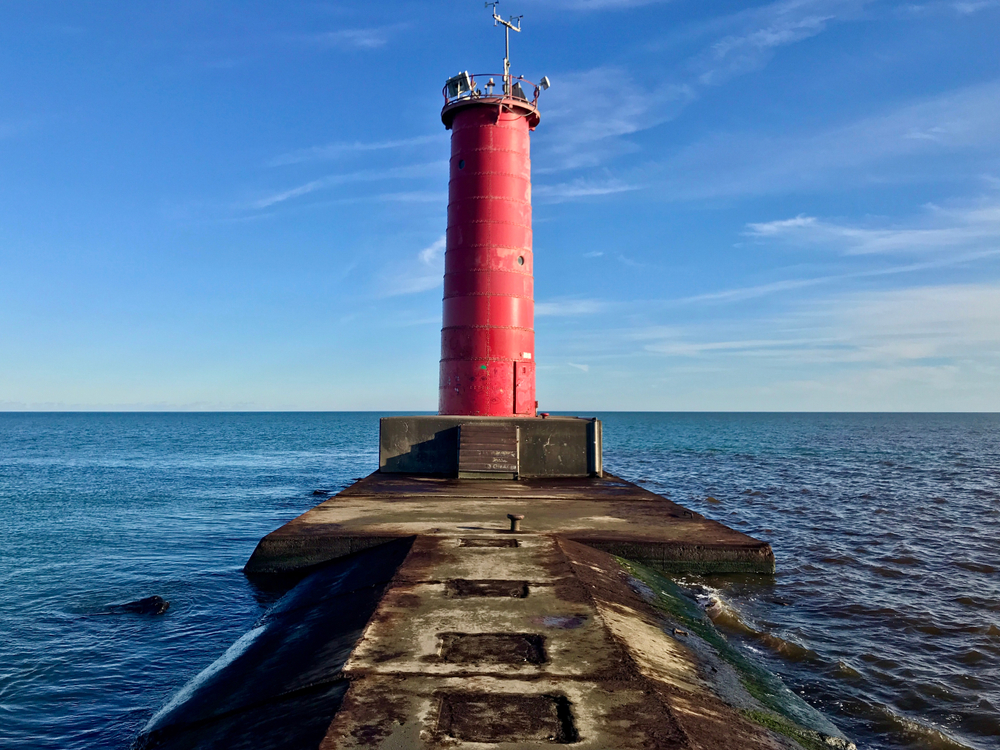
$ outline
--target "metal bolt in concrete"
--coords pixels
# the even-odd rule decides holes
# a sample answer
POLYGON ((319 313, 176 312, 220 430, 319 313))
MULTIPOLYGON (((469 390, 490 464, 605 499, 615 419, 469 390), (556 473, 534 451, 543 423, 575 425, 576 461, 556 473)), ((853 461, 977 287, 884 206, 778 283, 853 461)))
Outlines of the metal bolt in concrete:
POLYGON ((507 514, 507 517, 511 520, 510 531, 513 533, 521 531, 520 524, 521 520, 523 520, 524 516, 523 514, 507 514))

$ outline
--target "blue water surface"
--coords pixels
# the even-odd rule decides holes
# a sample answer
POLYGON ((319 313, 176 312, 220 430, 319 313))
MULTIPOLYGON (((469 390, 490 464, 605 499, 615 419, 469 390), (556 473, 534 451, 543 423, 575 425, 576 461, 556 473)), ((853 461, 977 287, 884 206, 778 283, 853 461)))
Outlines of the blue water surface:
MULTIPOLYGON (((692 594, 731 613, 718 623, 739 647, 781 676, 788 686, 825 713, 863 748, 996 748, 1000 725, 1000 415, 636 414, 605 413, 605 468, 772 544, 778 560, 778 575, 682 579, 692 594)), ((334 491, 377 468, 378 417, 375 413, 164 414, 0 414, 0 748, 125 748, 167 698, 248 630, 275 595, 254 587, 240 571, 261 537, 322 500, 314 490, 334 491), (109 606, 155 594, 172 602, 163 616, 109 614, 109 606)))

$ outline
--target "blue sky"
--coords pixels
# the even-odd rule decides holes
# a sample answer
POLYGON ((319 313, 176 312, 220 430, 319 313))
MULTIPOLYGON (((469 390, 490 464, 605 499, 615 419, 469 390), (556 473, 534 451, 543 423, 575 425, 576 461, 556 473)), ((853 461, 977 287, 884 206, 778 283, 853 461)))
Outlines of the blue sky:
MULTIPOLYGON (((554 84, 541 98, 542 121, 532 140, 538 392, 542 410, 1000 410, 1000 2, 993 0, 902 2, 795 0, 774 3, 612 0, 503 0, 501 14, 524 14, 523 33, 512 37, 513 72, 554 84)), ((457 71, 496 72, 502 65, 503 37, 480 2, 8 2, 0 6, 0 409, 312 409, 435 410, 449 135, 439 121, 442 82, 457 71)))

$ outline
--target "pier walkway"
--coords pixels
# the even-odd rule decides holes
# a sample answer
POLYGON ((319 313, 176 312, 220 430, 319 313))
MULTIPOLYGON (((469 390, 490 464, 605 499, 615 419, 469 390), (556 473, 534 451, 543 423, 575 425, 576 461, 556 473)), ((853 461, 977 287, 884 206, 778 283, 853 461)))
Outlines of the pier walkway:
POLYGON ((485 748, 538 748, 567 743, 586 750, 646 748, 778 750, 796 745, 748 720, 739 709, 755 707, 731 667, 651 605, 612 554, 671 570, 771 572, 775 561, 768 546, 616 477, 502 481, 446 479, 375 473, 263 538, 246 567, 249 574, 296 574, 305 576, 246 636, 196 679, 152 721, 136 745, 142 748, 485 748), (524 515, 520 531, 513 531, 508 516, 524 515))
POLYGON ((555 535, 668 571, 708 573, 774 573, 774 557, 769 545, 697 514, 665 498, 615 476, 503 480, 470 480, 376 473, 361 480, 263 538, 245 568, 248 573, 289 572, 393 540, 414 535, 472 533, 503 534, 509 527, 508 514, 522 514, 524 532, 555 535))

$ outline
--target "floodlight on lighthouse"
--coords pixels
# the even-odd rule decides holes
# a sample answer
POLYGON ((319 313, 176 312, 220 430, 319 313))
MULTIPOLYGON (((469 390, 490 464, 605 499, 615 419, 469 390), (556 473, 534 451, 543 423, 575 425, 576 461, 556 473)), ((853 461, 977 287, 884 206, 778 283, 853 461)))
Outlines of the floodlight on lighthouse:
POLYGON ((543 76, 539 83, 540 88, 543 90, 547 90, 551 85, 551 83, 547 76, 543 76))
POLYGON ((472 88, 472 80, 468 72, 466 71, 458 74, 447 80, 446 84, 448 97, 453 99, 471 92, 472 88))

